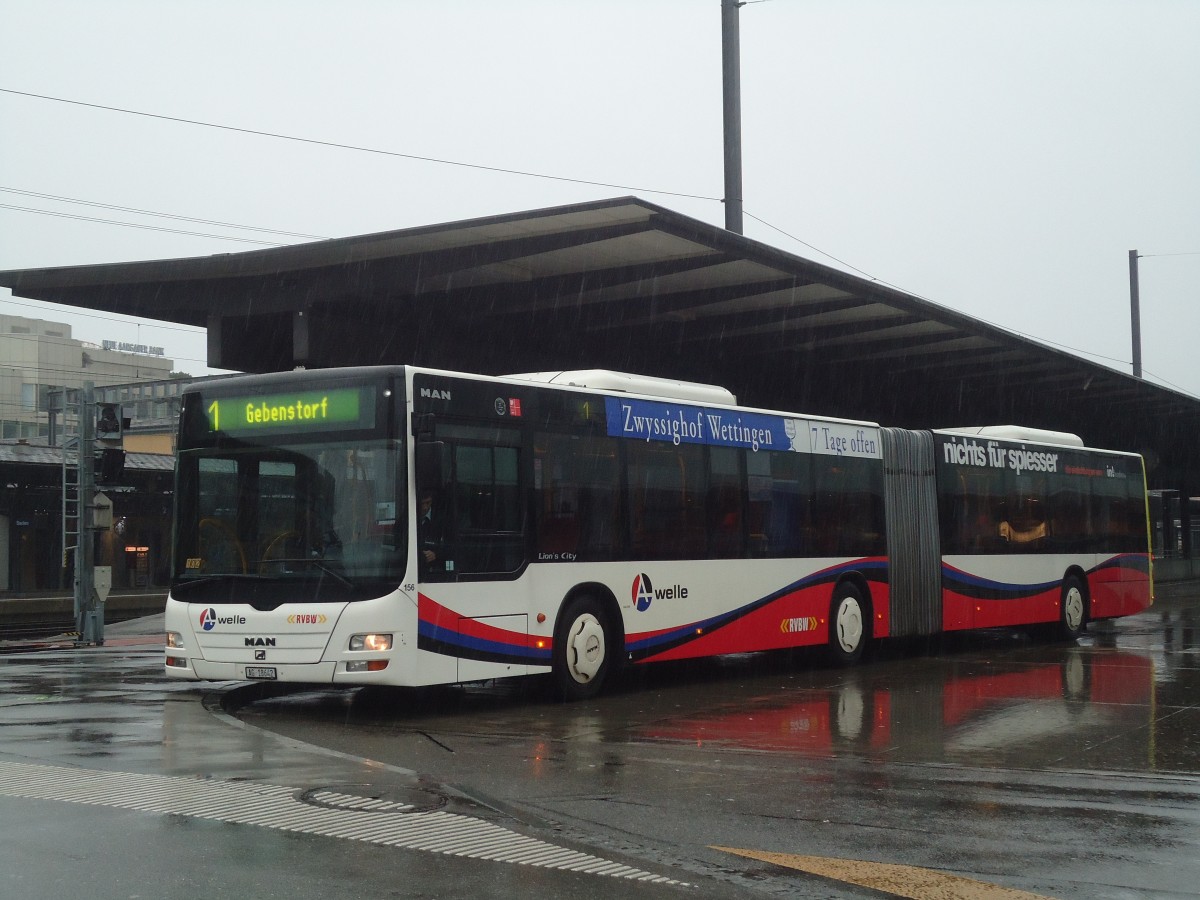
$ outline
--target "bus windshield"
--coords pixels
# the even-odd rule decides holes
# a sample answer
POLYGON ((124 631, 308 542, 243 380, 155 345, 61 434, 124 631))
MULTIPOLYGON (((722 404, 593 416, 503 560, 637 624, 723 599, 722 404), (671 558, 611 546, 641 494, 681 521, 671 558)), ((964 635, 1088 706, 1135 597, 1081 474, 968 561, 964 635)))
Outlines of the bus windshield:
POLYGON ((176 538, 176 580, 181 583, 230 576, 250 576, 287 581, 332 578, 347 587, 387 581, 398 584, 403 575, 405 554, 397 480, 401 465, 397 448, 384 441, 334 441, 322 443, 182 451, 179 457, 179 528, 176 538))

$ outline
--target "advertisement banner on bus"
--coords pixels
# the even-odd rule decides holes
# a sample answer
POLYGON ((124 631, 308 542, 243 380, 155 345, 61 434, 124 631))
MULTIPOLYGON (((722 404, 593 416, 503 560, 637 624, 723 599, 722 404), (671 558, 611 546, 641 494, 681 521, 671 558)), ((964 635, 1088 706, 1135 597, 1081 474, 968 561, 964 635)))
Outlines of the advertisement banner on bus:
POLYGON ((877 428, 849 423, 825 422, 728 409, 690 406, 656 401, 609 397, 605 398, 608 435, 646 441, 665 441, 675 445, 690 444, 744 448, 756 452, 761 450, 790 451, 863 458, 880 458, 880 445, 877 428))

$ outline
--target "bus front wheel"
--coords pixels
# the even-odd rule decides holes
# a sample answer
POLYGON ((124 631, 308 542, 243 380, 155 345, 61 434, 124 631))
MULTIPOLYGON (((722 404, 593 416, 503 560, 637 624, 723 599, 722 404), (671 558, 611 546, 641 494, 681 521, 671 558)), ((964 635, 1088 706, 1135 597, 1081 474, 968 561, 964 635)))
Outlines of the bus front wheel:
POLYGON ((589 596, 579 596, 570 601, 562 615, 554 641, 553 658, 553 669, 556 691, 561 699, 570 701, 589 698, 598 694, 612 665, 613 646, 610 637, 606 614, 598 601, 589 596))
POLYGON ((843 583, 836 588, 831 605, 829 639, 829 653, 834 663, 841 665, 855 664, 862 656, 870 635, 871 622, 867 605, 859 589, 851 583, 843 583))

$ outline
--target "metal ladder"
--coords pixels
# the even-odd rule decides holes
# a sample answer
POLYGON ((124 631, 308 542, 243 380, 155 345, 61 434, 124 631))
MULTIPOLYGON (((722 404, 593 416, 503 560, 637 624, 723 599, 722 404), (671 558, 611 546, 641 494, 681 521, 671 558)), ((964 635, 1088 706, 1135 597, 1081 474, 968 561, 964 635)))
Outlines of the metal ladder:
POLYGON ((80 486, 79 451, 80 440, 77 435, 64 440, 62 447, 62 565, 60 575, 60 587, 66 588, 68 570, 73 564, 73 556, 79 545, 84 524, 82 500, 80 486))

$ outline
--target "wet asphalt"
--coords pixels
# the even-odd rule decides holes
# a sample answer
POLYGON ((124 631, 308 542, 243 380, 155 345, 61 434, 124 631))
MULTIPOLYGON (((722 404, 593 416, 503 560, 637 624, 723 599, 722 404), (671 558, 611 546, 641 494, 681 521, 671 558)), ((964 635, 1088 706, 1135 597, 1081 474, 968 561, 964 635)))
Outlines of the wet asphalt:
POLYGON ((1200 589, 1168 590, 1146 614, 1097 625, 1075 645, 1052 644, 1005 630, 927 644, 888 645, 856 669, 830 669, 813 656, 762 655, 633 670, 596 701, 556 704, 537 679, 415 691, 177 684, 161 677, 161 615, 107 627, 105 646, 76 648, 67 640, 0 648, 0 897, 287 897, 518 897, 534 890, 550 896, 861 897, 1194 897, 1200 895, 1200 650, 1195 641, 1200 589))

